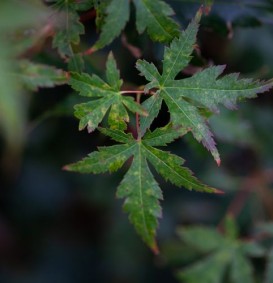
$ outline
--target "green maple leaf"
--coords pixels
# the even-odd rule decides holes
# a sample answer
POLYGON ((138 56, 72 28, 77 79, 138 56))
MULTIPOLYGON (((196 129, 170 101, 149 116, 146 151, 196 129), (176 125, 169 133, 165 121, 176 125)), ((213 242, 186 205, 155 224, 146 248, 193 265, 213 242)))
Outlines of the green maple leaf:
POLYGON ((223 235, 214 229, 205 227, 199 227, 179 228, 178 233, 183 242, 199 253, 202 258, 196 262, 178 271, 177 276, 181 282, 190 283, 199 283, 202 277, 202 283, 218 283, 225 282, 226 271, 229 270, 230 283, 239 283, 243 282, 254 283, 253 270, 252 266, 248 257, 259 257, 264 255, 265 251, 259 244, 251 241, 243 241, 238 238, 238 233, 226 225, 226 235, 223 235))
POLYGON ((85 9, 90 8, 92 3, 82 3, 82 5, 74 3, 74 1, 60 0, 53 5, 59 12, 58 16, 55 19, 55 25, 58 30, 54 36, 53 41, 53 48, 57 48, 61 56, 66 57, 72 57, 73 59, 74 54, 72 44, 77 46, 80 42, 80 35, 84 33, 84 26, 80 21, 80 17, 78 13, 77 14, 77 9, 80 10, 84 7, 85 9))
POLYGON ((181 132, 169 125, 157 129, 153 132, 148 131, 142 139, 135 140, 131 134, 127 134, 121 131, 103 128, 100 131, 114 140, 122 144, 106 147, 100 147, 98 151, 93 152, 89 156, 78 162, 65 167, 66 170, 84 173, 92 173, 96 174, 106 172, 112 172, 117 170, 122 167, 125 162, 133 156, 133 159, 130 167, 119 186, 117 190, 117 198, 125 198, 124 208, 129 214, 129 218, 133 225, 144 241, 154 252, 157 252, 157 247, 155 237, 158 222, 157 218, 161 216, 161 208, 158 201, 162 199, 162 193, 150 170, 147 162, 149 162, 164 179, 179 187, 183 187, 190 190, 194 190, 202 192, 216 193, 218 190, 207 186, 199 182, 192 174, 190 170, 181 166, 185 161, 181 158, 168 152, 157 149, 156 146, 164 146, 180 136, 181 132))
MULTIPOLYGON (((168 43, 175 37, 179 36, 179 25, 175 21, 170 18, 174 13, 171 7, 163 1, 159 0, 133 0, 136 10, 136 25, 138 33, 142 33, 146 30, 152 39, 156 41, 168 43)), ((101 27, 101 33, 99 38, 94 47, 94 49, 99 49, 111 43, 121 33, 129 19, 130 13, 130 0, 112 0, 105 9, 106 15, 103 23, 101 27)), ((99 6, 98 7, 98 11, 100 11, 99 6)))
POLYGON ((90 76, 87 74, 71 73, 71 78, 69 82, 73 89, 80 92, 79 95, 90 97, 92 100, 86 103, 75 105, 75 116, 80 119, 79 127, 80 131, 86 127, 90 133, 95 129, 102 120, 110 108, 108 121, 110 128, 122 130, 126 129, 127 125, 126 123, 129 122, 129 116, 127 110, 128 109, 132 112, 141 114, 142 115, 147 115, 143 107, 136 103, 132 97, 122 95, 121 90, 122 82, 112 53, 109 54, 106 66, 106 76, 107 82, 95 75, 90 76))
POLYGON ((165 48, 163 62, 163 71, 161 75, 154 65, 143 60, 138 60, 136 67, 149 82, 145 87, 146 91, 153 88, 157 89, 156 96, 148 99, 143 104, 149 113, 148 117, 141 119, 141 133, 144 134, 145 130, 149 127, 154 119, 157 115, 161 106, 162 100, 166 102, 174 125, 190 129, 194 137, 206 147, 212 154, 219 165, 220 158, 211 132, 205 119, 199 108, 215 112, 219 112, 219 103, 230 109, 235 109, 237 101, 243 98, 253 98, 257 94, 265 91, 272 87, 272 82, 265 83, 248 79, 238 79, 238 74, 231 74, 219 77, 224 70, 224 66, 214 66, 197 73, 189 78, 178 80, 175 79, 178 73, 186 67, 190 62, 192 53, 196 44, 196 38, 198 30, 198 24, 202 12, 198 12, 195 18, 189 25, 186 30, 182 32, 179 38, 175 38, 171 43, 170 46, 165 48))

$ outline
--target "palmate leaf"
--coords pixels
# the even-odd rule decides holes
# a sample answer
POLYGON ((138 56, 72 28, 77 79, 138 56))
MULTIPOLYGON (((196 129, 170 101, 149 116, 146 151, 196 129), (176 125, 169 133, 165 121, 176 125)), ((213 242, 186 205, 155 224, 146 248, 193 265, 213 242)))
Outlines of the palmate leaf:
POLYGON ((120 90, 122 83, 113 55, 110 52, 106 65, 106 76, 107 82, 95 75, 90 76, 87 74, 71 73, 71 78, 69 82, 72 88, 79 92, 80 95, 92 98, 93 100, 81 104, 75 105, 75 116, 80 120, 79 127, 80 131, 86 127, 90 133, 95 129, 103 119, 107 112, 110 110, 108 118, 108 122, 111 128, 114 129, 124 130, 127 126, 126 122, 129 122, 129 116, 127 112, 127 108, 134 113, 136 112, 142 115, 146 115, 146 111, 130 97, 126 97, 121 94, 120 90))
POLYGON ((165 48, 163 63, 163 72, 161 76, 154 65, 143 60, 138 60, 136 67, 146 79, 151 82, 146 85, 145 90, 147 91, 152 88, 157 88, 156 97, 145 101, 143 105, 147 106, 148 114, 148 118, 142 120, 140 126, 143 134, 152 122, 158 113, 158 109, 162 99, 167 103, 173 124, 185 128, 190 129, 194 137, 206 147, 212 154, 217 163, 220 164, 220 158, 211 132, 208 126, 205 118, 200 111, 198 107, 219 113, 219 103, 230 109, 236 108, 236 102, 244 98, 253 98, 257 94, 265 91, 272 87, 272 82, 265 82, 253 81, 249 79, 238 79, 238 74, 232 74, 219 77, 224 70, 223 66, 210 67, 202 71, 197 73, 192 77, 180 80, 175 79, 178 73, 189 64, 194 47, 196 43, 196 38, 198 30, 198 25, 201 15, 199 11, 195 18, 189 25, 185 31, 171 42, 170 47, 165 48))
MULTIPOLYGON (((174 13, 171 7, 165 1, 159 0, 133 0, 136 10, 136 24, 137 30, 141 35, 146 29, 152 40, 162 42, 168 43, 175 37, 179 37, 179 26, 171 17, 174 13)), ((115 38, 119 36, 129 19, 130 13, 130 0, 111 0, 111 1, 106 8, 104 7, 106 15, 104 19, 104 23, 102 25, 100 20, 98 24, 100 28, 101 25, 101 33, 99 39, 94 45, 94 49, 99 49, 111 43, 115 38)), ((95 5, 96 10, 100 13, 100 5, 104 5, 106 4, 95 5)))
POLYGON ((229 258, 224 252, 218 252, 207 257, 205 261, 204 259, 201 260, 193 266, 186 268, 182 271, 177 273, 177 277, 179 281, 187 283, 196 283, 200 282, 200 278, 202 278, 202 283, 219 283, 223 282, 223 278, 227 268, 226 264, 229 258))
POLYGON ((178 233, 183 242, 194 250, 199 251, 201 258, 200 260, 178 271, 177 276, 181 282, 190 283, 199 283, 202 277, 202 283, 220 283, 225 282, 226 272, 229 272, 228 276, 231 283, 249 282, 254 283, 253 269, 248 256, 264 256, 265 250, 258 244, 254 242, 244 242, 236 237, 235 239, 232 231, 227 231, 230 227, 226 226, 226 235, 221 234, 213 228, 201 227, 197 227, 179 228, 178 233))
POLYGON ((159 202, 162 198, 162 193, 149 168, 148 164, 149 162, 162 177, 179 187, 183 187, 190 190, 213 193, 219 192, 218 190, 205 185, 200 182, 194 177, 189 169, 182 167, 184 160, 181 158, 168 152, 157 149, 153 146, 164 146, 180 136, 183 132, 173 128, 170 124, 153 132, 148 131, 142 140, 135 140, 131 135, 118 130, 105 128, 100 128, 100 131, 114 140, 123 144, 106 147, 101 147, 83 160, 65 167, 66 170, 84 173, 95 173, 112 172, 117 170, 131 157, 133 157, 132 163, 117 190, 117 197, 121 198, 125 198, 124 209, 129 214, 129 218, 138 233, 149 247, 156 253, 158 252, 155 236, 158 223, 157 218, 161 216, 161 208, 159 202))

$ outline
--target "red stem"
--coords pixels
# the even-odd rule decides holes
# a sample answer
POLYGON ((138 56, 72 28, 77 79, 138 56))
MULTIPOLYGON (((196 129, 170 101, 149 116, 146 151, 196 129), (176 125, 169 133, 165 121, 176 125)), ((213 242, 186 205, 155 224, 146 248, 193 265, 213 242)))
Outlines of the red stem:
POLYGON ((145 92, 142 90, 143 91, 139 90, 140 91, 136 90, 126 90, 119 92, 122 94, 127 94, 125 93, 131 94, 135 93, 138 94, 142 94, 145 92))
MULTIPOLYGON (((140 113, 136 112, 136 125, 137 137, 137 141, 140 141, 141 137, 139 119, 139 114, 140 113)), ((137 95, 136 97, 136 101, 139 105, 140 103, 141 94, 144 93, 139 91, 134 93, 138 94, 137 95)))

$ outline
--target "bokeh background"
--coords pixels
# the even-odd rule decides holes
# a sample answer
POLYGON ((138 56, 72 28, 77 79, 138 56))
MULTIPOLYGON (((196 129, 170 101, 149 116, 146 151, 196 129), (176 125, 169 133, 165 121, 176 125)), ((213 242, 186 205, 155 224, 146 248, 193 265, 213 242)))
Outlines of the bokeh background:
MULTIPOLYGON (((21 23, 37 23, 42 15, 29 17, 29 6, 25 14, 11 1, 2 1, 0 5, 0 114, 2 129, 0 144, 1 163, 0 188, 0 283, 66 283, 109 282, 113 283, 156 282, 177 282, 174 273, 184 252, 172 247, 172 243, 177 241, 176 230, 178 226, 196 224, 217 226, 228 213, 234 214, 242 235, 248 235, 256 224, 273 220, 273 100, 272 91, 260 95, 255 99, 239 103, 238 110, 233 112, 222 109, 220 115, 211 117, 209 121, 214 133, 222 159, 221 168, 217 166, 208 152, 189 135, 171 144, 169 150, 186 159, 186 164, 200 180, 225 192, 217 196, 191 192, 172 186, 156 175, 164 194, 163 213, 158 232, 158 238, 161 254, 155 257, 136 234, 122 210, 122 201, 115 198, 115 191, 126 170, 126 165, 118 173, 99 175, 82 175, 63 171, 62 166, 78 160, 102 145, 108 145, 112 142, 97 132, 90 134, 78 131, 78 122, 73 116, 73 105, 81 100, 68 86, 58 86, 51 88, 42 88, 32 92, 16 86, 14 78, 6 74, 12 70, 18 58, 26 58, 66 69, 66 65, 51 46, 51 37, 44 38, 33 46, 32 29, 20 31, 21 23)), ((209 15, 203 18, 198 38, 198 48, 189 68, 181 72, 181 77, 190 75, 209 64, 227 64, 226 72, 240 72, 242 77, 266 80, 273 77, 273 5, 271 1, 219 1, 215 2, 209 15)), ((133 14, 123 34, 123 40, 117 39, 111 46, 84 58, 87 71, 103 76, 105 61, 109 51, 113 50, 126 86, 132 88, 146 83, 134 67, 137 54, 160 67, 163 51, 162 44, 152 43, 146 34, 140 36, 136 33, 133 14), (128 42, 136 47, 138 52, 130 52, 128 42)), ((175 18, 185 27, 199 7, 200 1, 177 1, 168 1, 176 12, 175 18)), ((82 17, 87 32, 82 38, 82 48, 90 46, 98 36, 95 25, 95 17, 82 17)), ((153 127, 166 124, 169 118, 164 107, 153 127)))

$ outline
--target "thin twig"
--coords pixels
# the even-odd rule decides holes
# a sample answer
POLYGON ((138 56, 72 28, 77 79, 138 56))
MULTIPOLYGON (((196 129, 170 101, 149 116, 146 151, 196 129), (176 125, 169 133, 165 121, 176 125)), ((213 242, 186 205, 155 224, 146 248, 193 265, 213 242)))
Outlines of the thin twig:
MULTIPOLYGON (((138 142, 141 138, 140 125, 139 121, 140 123, 139 118, 139 114, 140 113, 136 112, 136 124, 137 138, 138 142)), ((140 106, 140 101, 142 92, 137 92, 136 101, 140 106)))
POLYGON ((247 201, 249 196, 250 196, 254 189, 254 185, 255 179, 250 177, 247 177, 243 182, 240 188, 237 192, 235 196, 229 205, 224 216, 221 220, 218 225, 218 230, 223 232, 224 228, 224 222, 227 215, 230 215, 235 218, 240 214, 247 201))
POLYGON ((138 94, 144 94, 145 93, 144 90, 123 90, 125 91, 121 91, 120 94, 127 94, 125 93, 130 94, 135 94, 133 93, 138 94))
MULTIPOLYGON (((259 196, 266 210, 270 219, 273 219, 273 212, 272 208, 273 198, 272 194, 268 188, 268 185, 273 182, 273 169, 268 169, 266 170, 260 170, 253 173, 248 177, 244 178, 241 187, 230 204, 225 215, 231 215, 236 218, 240 214, 244 207, 247 201, 253 192, 256 192, 259 196)), ((224 217, 219 224, 217 228, 222 231, 223 227, 224 217)))

